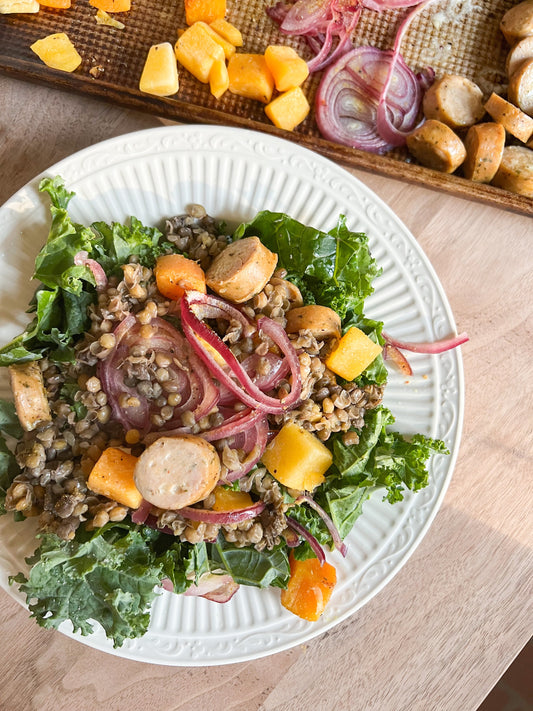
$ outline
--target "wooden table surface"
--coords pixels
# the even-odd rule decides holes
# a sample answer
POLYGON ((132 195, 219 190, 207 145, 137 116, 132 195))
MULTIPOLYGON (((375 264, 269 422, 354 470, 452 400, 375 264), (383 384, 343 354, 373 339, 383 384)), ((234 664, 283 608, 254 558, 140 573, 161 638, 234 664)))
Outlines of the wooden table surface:
MULTIPOLYGON (((397 213, 421 244, 435 268, 450 301, 459 330, 467 330, 471 340, 463 349, 466 389, 466 407, 462 442, 454 475, 443 504, 424 540, 393 580, 361 610, 326 634, 294 649, 258 661, 207 668, 176 668, 133 662, 99 652, 57 633, 40 629, 17 603, 0 590, 0 710, 5 711, 100 711, 182 710, 242 711, 333 711, 474 711, 533 633, 532 403, 533 221, 525 217, 364 172, 352 171, 397 213)), ((0 76, 0 204, 35 175, 69 154, 109 137, 160 125, 158 118, 0 76)))

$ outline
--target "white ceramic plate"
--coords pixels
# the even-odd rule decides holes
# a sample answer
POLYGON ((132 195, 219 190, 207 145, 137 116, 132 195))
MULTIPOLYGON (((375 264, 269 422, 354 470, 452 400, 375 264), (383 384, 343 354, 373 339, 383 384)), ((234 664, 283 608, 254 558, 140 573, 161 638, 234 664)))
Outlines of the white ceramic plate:
MULTIPOLYGON (((88 224, 95 220, 123 221, 133 214, 146 224, 161 225, 164 218, 184 211, 188 203, 203 203, 209 214, 233 223, 249 220, 260 210, 282 211, 307 224, 327 231, 334 226, 340 213, 346 215, 349 228, 369 234, 371 250, 383 270, 365 310, 368 315, 384 321, 388 332, 406 340, 433 340, 456 332, 449 304, 434 271, 412 235, 386 205, 364 185, 336 164, 292 143, 263 134, 231 128, 201 126, 156 128, 115 138, 81 151, 50 168, 44 175, 62 175, 68 188, 77 192, 69 209, 75 221, 88 224)), ((463 413, 463 377, 460 351, 456 350, 437 356, 413 354, 410 358, 415 374, 410 380, 392 371, 384 402, 395 413, 397 429, 405 433, 417 432, 444 439, 452 454, 431 461, 429 487, 391 507, 379 494, 370 500, 348 539, 349 553, 344 560, 335 553, 330 557, 337 569, 338 583, 325 614, 313 624, 293 616, 280 605, 279 591, 243 588, 225 605, 163 592, 154 603, 149 631, 143 638, 127 642, 116 651, 99 628, 89 637, 74 636, 66 624, 60 630, 95 648, 140 661, 170 665, 199 666, 245 661, 284 650, 313 638, 341 622, 377 594, 400 569, 425 534, 438 509, 450 479, 458 451, 463 413)), ((0 208, 0 343, 5 343, 25 327, 28 317, 24 311, 35 285, 30 282, 34 259, 48 232, 49 212, 47 196, 38 193, 39 175, 0 208)), ((25 599, 6 580, 24 567, 23 557, 34 552, 33 522, 14 523, 9 515, 0 518, 0 585, 23 605, 25 599)), ((10 397, 5 370, 0 381, 0 397, 10 397)))

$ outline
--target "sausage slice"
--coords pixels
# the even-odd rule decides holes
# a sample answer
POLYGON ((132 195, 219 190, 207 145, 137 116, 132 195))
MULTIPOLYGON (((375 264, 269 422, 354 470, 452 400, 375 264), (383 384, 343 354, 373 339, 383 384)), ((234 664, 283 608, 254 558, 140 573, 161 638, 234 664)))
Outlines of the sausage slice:
POLYGON ((519 107, 525 113, 530 116, 533 116, 533 59, 529 59, 522 63, 509 78, 508 97, 509 101, 519 107))
POLYGON ((407 147, 414 157, 424 166, 446 173, 453 173, 462 163, 467 155, 463 142, 447 125, 437 120, 429 119, 411 133, 406 139, 407 147))
POLYGON ((41 423, 51 421, 51 415, 47 395, 45 390, 41 368, 36 360, 26 363, 9 365, 10 380, 14 398, 17 415, 21 425, 25 431, 32 431, 41 423))
POLYGON ((496 94, 492 93, 485 105, 485 109, 495 121, 503 125, 506 131, 523 142, 526 143, 533 134, 533 119, 520 109, 496 94))
POLYGON ((487 122, 470 127, 465 140, 466 158, 463 164, 463 173, 465 177, 476 182, 489 183, 494 177, 502 159, 506 136, 504 127, 500 123, 487 122))
POLYGON ((468 127, 479 121, 484 116, 483 97, 481 89, 472 81, 464 77, 456 75, 446 75, 433 83, 424 95, 423 104, 423 110, 425 118, 438 120, 452 128, 468 127))
POLYGON ((500 28, 508 43, 511 45, 525 37, 533 34, 533 0, 526 0, 509 9, 504 15, 500 23, 500 28))
POLYGON ((277 255, 264 246, 257 236, 252 236, 235 242, 226 247, 214 260, 206 273, 206 283, 211 289, 224 298, 235 303, 241 303, 247 301, 262 290, 272 276, 277 264, 277 255))
POLYGON ((506 71, 509 76, 513 74, 514 72, 525 60, 533 58, 533 35, 524 38, 518 42, 515 46, 511 48, 507 56, 506 63, 506 71))
POLYGON ((533 150, 523 146, 507 146, 504 150, 501 163, 492 184, 518 194, 533 198, 533 150))
POLYGON ((340 338, 341 334, 341 320, 338 314, 329 307, 318 305, 309 305, 289 310, 286 314, 287 323, 286 330, 289 333, 297 333, 301 330, 309 330, 315 338, 322 340, 333 337, 340 338))
POLYGON ((205 499, 214 488, 219 480, 221 464, 218 454, 214 447, 204 439, 195 435, 182 435, 173 437, 161 437, 146 448, 139 458, 134 470, 135 485, 145 500, 162 509, 179 509, 205 499))

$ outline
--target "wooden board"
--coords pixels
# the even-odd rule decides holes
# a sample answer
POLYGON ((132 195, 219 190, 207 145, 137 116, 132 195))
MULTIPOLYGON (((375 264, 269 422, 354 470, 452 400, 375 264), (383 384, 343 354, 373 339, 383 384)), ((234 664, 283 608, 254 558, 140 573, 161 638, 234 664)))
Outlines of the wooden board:
MULTIPOLYGON (((340 163, 435 189, 533 216, 533 200, 491 186, 474 183, 457 175, 449 176, 418 166, 401 150, 381 156, 338 145, 321 137, 313 113, 293 132, 279 131, 266 118, 263 105, 227 92, 217 101, 206 87, 182 69, 178 94, 171 98, 159 98, 140 93, 138 83, 148 49, 153 44, 165 41, 175 43, 178 29, 186 27, 182 0, 134 0, 130 12, 115 16, 127 25, 123 31, 96 24, 96 10, 85 0, 74 0, 69 10, 54 10, 43 7, 37 14, 0 15, 0 71, 19 78, 104 99, 115 104, 179 121, 230 125, 263 131, 295 141, 340 163), (72 75, 46 67, 30 49, 32 42, 51 33, 67 32, 84 60, 72 75), (100 68, 96 79, 89 71, 100 68)), ((505 60, 508 48, 498 26, 503 13, 515 3, 510 0, 438 0, 422 11, 414 21, 402 46, 402 54, 414 72, 431 65, 438 76, 447 73, 461 74, 476 81, 488 97, 492 91, 505 94, 505 60)), ((271 43, 291 44, 305 56, 310 57, 305 42, 283 36, 264 11, 273 0, 228 0, 227 18, 241 29, 245 40, 242 51, 261 52, 271 43)), ((379 13, 364 9, 353 39, 355 45, 372 45, 382 49, 390 48, 405 10, 379 13)), ((321 75, 317 73, 308 79, 304 88, 312 104, 321 75)))

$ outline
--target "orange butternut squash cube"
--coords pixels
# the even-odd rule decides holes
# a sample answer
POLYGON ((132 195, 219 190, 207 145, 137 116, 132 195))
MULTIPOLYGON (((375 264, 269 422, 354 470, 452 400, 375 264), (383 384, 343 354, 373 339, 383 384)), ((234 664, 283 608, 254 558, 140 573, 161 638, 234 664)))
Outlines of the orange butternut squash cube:
POLYGON ((161 97, 170 96, 176 93, 179 88, 179 79, 176 59, 172 45, 167 42, 150 47, 141 76, 139 84, 139 91, 161 97))
POLYGON ((321 565, 317 558, 311 558, 301 561, 296 559, 292 551, 289 557, 290 575, 287 589, 281 591, 281 604, 292 613, 308 621, 317 621, 322 614, 331 596, 337 581, 336 570, 331 564, 325 562, 321 565))
POLYGON ((372 341, 365 333, 356 327, 351 327, 339 341, 335 348, 328 356, 325 361, 326 366, 335 373, 346 380, 351 381, 360 375, 373 361, 382 351, 381 346, 372 341))
POLYGON ((218 19, 224 18, 226 13, 226 0, 184 0, 186 21, 188 25, 192 25, 198 21, 202 21, 208 24, 218 19))
POLYGON ((296 51, 291 47, 278 45, 269 45, 265 51, 265 60, 274 78, 276 89, 280 92, 284 92, 290 89, 301 85, 309 75, 308 65, 304 59, 300 57, 296 51))
POLYGON ((217 486, 214 490, 215 502, 211 508, 215 511, 232 511, 247 508, 253 505, 253 501, 249 493, 227 489, 221 486, 217 486))
POLYGON ((313 434, 294 423, 287 423, 282 427, 277 435, 267 446, 261 459, 262 462, 272 476, 282 484, 290 488, 301 491, 311 491, 324 481, 324 475, 332 463, 332 455, 329 449, 313 434))
POLYGON ((201 21, 201 25, 214 41, 221 46, 224 52, 225 58, 228 59, 235 54, 236 50, 235 46, 229 42, 215 31, 212 26, 202 22, 201 21))
POLYGON ((135 466, 138 458, 118 448, 110 447, 105 449, 91 471, 86 484, 90 490, 128 507, 134 509, 138 508, 142 502, 143 498, 135 485, 133 475, 135 466))
POLYGON ((38 0, 0 0, 0 14, 36 13, 39 12, 40 6, 38 0))
POLYGON ((275 126, 279 128, 291 131, 303 121, 307 116, 310 110, 309 104, 305 95, 300 87, 296 87, 281 94, 271 101, 265 108, 265 113, 275 126))
POLYGON ((211 28, 235 47, 239 47, 243 46, 243 39, 240 30, 223 18, 219 18, 210 23, 211 28))
POLYGON ((274 88, 274 80, 265 60, 264 55, 254 54, 237 53, 228 61, 229 87, 229 91, 234 94, 259 101, 266 104, 270 102, 274 88))
POLYGON ((229 77, 227 67, 225 62, 215 61, 212 66, 209 77, 210 89, 211 93, 218 99, 224 94, 229 87, 229 77))
POLYGON ((89 4, 94 7, 109 13, 115 13, 126 12, 131 9, 131 0, 89 0, 89 4))
POLYGON ((59 9, 67 9, 71 7, 71 0, 39 0, 39 4, 43 6, 48 7, 59 9))
POLYGON ((82 61, 82 59, 69 38, 65 33, 56 33, 47 36, 33 43, 30 48, 49 67, 63 71, 71 72, 78 68, 82 61))
POLYGON ((175 45, 175 54, 178 61, 196 78, 203 83, 208 83, 210 75, 214 62, 225 62, 224 50, 205 30, 205 26, 200 23, 195 23, 186 30, 178 39, 175 45))

